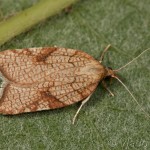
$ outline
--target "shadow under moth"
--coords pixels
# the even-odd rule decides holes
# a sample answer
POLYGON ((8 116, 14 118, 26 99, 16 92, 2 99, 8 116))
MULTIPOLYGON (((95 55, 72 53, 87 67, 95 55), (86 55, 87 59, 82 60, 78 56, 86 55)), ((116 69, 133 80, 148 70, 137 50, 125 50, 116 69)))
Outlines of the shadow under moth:
MULTIPOLYGON (((128 65, 149 49, 144 51, 130 62, 125 65, 117 70, 113 70, 109 68, 102 65, 102 61, 105 53, 110 46, 109 44, 100 57, 100 61, 96 60, 91 56, 84 52, 77 50, 72 49, 55 47, 41 48, 31 48, 23 49, 7 50, 0 52, 0 76, 3 80, 0 94, 0 114, 13 115, 22 113, 39 111, 52 109, 64 107, 73 104, 77 102, 82 101, 81 105, 75 115, 73 119, 73 124, 76 117, 82 107, 89 99, 93 93, 100 81, 112 96, 113 94, 107 87, 105 83, 105 78, 108 77, 116 78, 127 90, 131 95, 137 104, 140 105, 137 101, 133 95, 117 76, 116 73, 117 72, 128 65)), ((143 108, 141 109, 145 112, 143 108)))

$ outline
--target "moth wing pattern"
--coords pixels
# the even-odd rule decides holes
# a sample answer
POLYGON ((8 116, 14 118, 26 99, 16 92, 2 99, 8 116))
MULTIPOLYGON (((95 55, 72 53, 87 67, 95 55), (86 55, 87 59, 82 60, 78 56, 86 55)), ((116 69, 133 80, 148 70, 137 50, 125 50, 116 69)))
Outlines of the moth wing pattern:
POLYGON ((13 50, 7 50, 0 53, 0 68, 1 76, 3 80, 3 89, 0 94, 0 113, 5 114, 17 114, 27 112, 32 112, 63 107, 85 99, 88 96, 94 91, 98 84, 98 81, 101 79, 104 72, 101 72, 103 66, 98 63, 93 57, 81 51, 77 50, 54 47, 48 48, 33 48, 13 50))

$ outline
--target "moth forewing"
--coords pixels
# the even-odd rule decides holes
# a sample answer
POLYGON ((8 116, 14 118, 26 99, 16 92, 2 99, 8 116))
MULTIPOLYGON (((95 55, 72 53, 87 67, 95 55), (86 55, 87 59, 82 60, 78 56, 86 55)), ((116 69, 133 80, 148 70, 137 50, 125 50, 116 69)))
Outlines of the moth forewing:
POLYGON ((3 80, 7 79, 7 84, 2 92, 2 96, 0 102, 0 113, 5 114, 18 114, 28 112, 33 112, 42 110, 53 109, 67 106, 75 103, 84 99, 90 95, 94 91, 97 86, 99 82, 105 75, 105 70, 103 66, 99 62, 89 55, 81 51, 77 50, 53 47, 47 48, 32 48, 16 50, 7 50, 0 53, 0 70, 3 77, 3 80))

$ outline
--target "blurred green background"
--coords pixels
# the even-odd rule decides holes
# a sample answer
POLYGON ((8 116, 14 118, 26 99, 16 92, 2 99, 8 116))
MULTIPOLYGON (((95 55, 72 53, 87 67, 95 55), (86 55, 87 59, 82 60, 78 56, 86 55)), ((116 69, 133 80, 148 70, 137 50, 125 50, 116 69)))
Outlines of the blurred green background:
MULTIPOLYGON (((4 116, 0 115, 0 150, 50 150, 48 149, 57 150, 122 150, 150 150, 150 119, 146 118, 144 113, 139 108, 124 88, 117 81, 113 80, 112 84, 108 86, 114 93, 116 97, 111 97, 108 92, 99 85, 96 91, 88 103, 82 109, 76 121, 75 125, 70 124, 75 113, 79 106, 79 104, 75 104, 71 106, 60 109, 12 116, 4 116)), ((98 59, 100 54, 107 45, 111 44, 112 46, 105 57, 104 64, 113 68, 113 69, 118 68, 126 63, 142 52, 144 50, 150 47, 150 0, 143 0, 145 1, 138 0, 81 0, 73 6, 72 11, 68 14, 63 12, 49 19, 44 21, 31 29, 29 31, 18 36, 0 47, 1 50, 19 48, 52 46, 56 45, 62 47, 80 49, 98 59)), ((135 62, 119 73, 120 77, 129 88, 135 96, 144 109, 150 114, 150 94, 149 90, 150 86, 150 51, 148 51, 135 62)), ((39 0, 0 0, 0 20, 6 19, 20 11, 25 9, 35 4, 39 0)))

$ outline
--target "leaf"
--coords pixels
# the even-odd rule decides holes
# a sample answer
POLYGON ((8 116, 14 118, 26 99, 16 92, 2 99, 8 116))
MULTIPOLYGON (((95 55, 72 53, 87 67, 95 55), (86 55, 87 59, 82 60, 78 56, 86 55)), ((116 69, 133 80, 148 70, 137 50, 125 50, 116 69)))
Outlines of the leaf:
MULTIPOLYGON (((81 111, 74 126, 71 125, 71 121, 80 104, 77 104, 61 109, 40 112, 15 116, 0 116, 0 131, 1 135, 0 140, 0 149, 51 149, 56 150, 60 149, 67 150, 88 149, 86 150, 97 149, 115 149, 113 150, 127 149, 131 150, 133 149, 146 150, 150 149, 150 127, 149 129, 150 120, 146 118, 144 114, 126 91, 117 81, 113 80, 112 85, 108 85, 115 95, 115 97, 111 97, 108 92, 104 90, 102 86, 98 86, 97 90, 81 111)), ((48 46, 52 46, 56 45, 62 47, 80 49, 97 58, 99 58, 100 54, 107 45, 111 44, 112 46, 105 56, 103 64, 116 69, 122 66, 142 52, 144 50, 150 47, 150 33, 149 29, 150 19, 149 21, 150 12, 149 8, 150 4, 149 0, 142 1, 138 0, 134 1, 130 0, 117 0, 113 1, 109 0, 101 1, 103 0, 83 0, 74 5, 71 12, 68 14, 64 13, 64 12, 36 26, 28 32, 18 36, 1 47, 1 50, 19 48, 48 46)), ((149 83, 150 69, 149 65, 150 59, 150 51, 144 54, 136 61, 120 72, 118 73, 121 79, 128 87, 145 110, 150 114, 150 100, 149 83)), ((1 7, 3 6, 2 10, 4 10, 6 6, 8 11, 15 10, 25 7, 23 1, 25 2, 25 0, 20 0, 18 1, 12 0, 12 5, 5 5, 10 1, 1 0, 1 7), (15 8, 17 4, 19 8, 15 8)), ((7 13, 9 12, 4 12, 4 18, 7 13)), ((34 4, 34 0, 29 2, 34 4)))
POLYGON ((57 0, 58 1, 50 0, 52 1, 46 0, 41 0, 40 2, 25 10, 13 16, 8 19, 4 20, 1 22, 0 23, 0 45, 4 44, 6 42, 17 35, 29 30, 31 27, 53 15, 58 14, 58 12, 59 12, 68 7, 77 0, 65 0, 61 1, 57 0))

